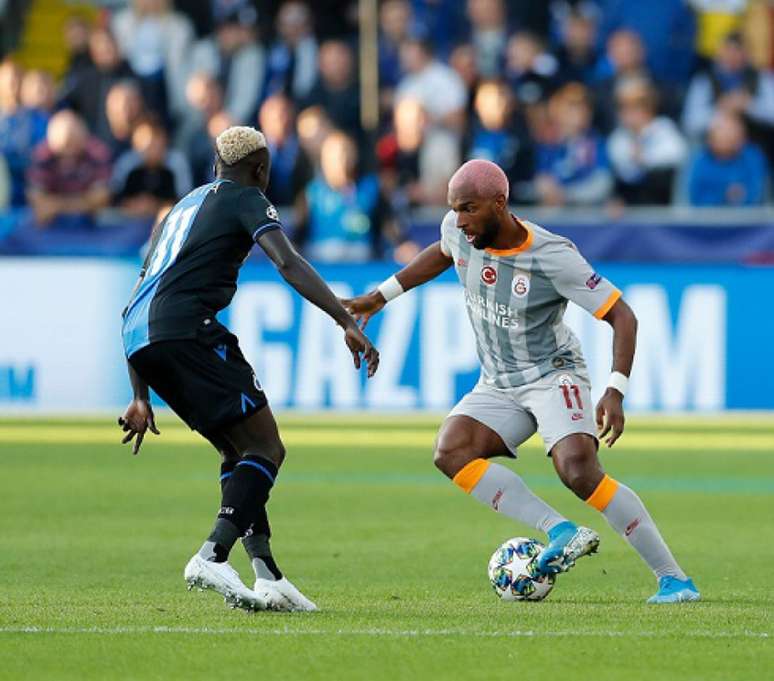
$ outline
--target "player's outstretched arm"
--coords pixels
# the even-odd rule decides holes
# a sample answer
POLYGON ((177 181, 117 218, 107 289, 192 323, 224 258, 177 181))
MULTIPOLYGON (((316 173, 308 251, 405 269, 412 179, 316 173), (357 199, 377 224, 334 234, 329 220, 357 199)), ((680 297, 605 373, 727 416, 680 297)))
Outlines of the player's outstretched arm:
POLYGON ((364 295, 342 301, 345 307, 351 312, 364 328, 371 317, 380 311, 389 300, 403 292, 407 291, 431 280, 438 276, 450 267, 453 261, 450 257, 444 254, 439 241, 430 245, 418 254, 402 269, 393 277, 376 289, 364 295))
MULTIPOLYGON (((626 382, 631 372, 636 345, 637 319, 630 307, 620 297, 603 318, 613 329, 613 356, 612 377, 620 375, 624 378, 615 379, 626 382)), ((608 436, 605 442, 608 447, 612 446, 622 433, 624 428, 623 394, 624 386, 609 385, 596 407, 596 418, 600 440, 608 436)))
POLYGON ((281 230, 271 230, 258 237, 257 242, 276 266, 281 275, 298 293, 332 317, 336 323, 345 330, 345 341, 352 354, 355 367, 360 369, 362 353, 367 365, 369 378, 376 372, 379 362, 379 353, 370 341, 363 333, 353 318, 313 267, 297 252, 281 230))
POLYGON ((161 434, 156 426, 153 412, 150 402, 148 386, 127 361, 127 366, 131 384, 133 389, 134 397, 123 415, 118 420, 118 424, 126 434, 121 443, 126 444, 136 437, 132 450, 133 455, 138 453, 146 432, 149 430, 155 434, 161 434))

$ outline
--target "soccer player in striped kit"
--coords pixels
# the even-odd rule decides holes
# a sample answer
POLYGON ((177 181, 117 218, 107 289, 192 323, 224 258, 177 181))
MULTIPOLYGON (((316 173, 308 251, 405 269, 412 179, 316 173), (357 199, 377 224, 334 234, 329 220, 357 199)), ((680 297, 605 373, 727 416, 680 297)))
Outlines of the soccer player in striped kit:
POLYGON ((681 570, 637 493, 604 473, 597 454, 600 439, 611 447, 624 431, 623 401, 634 356, 637 321, 615 286, 595 272, 570 241, 509 213, 507 203, 509 188, 505 172, 489 161, 473 160, 462 165, 449 182, 448 199, 451 208, 441 224, 441 238, 373 292, 343 302, 363 325, 391 299, 438 276, 453 265, 463 286, 466 307, 475 335, 482 369, 479 384, 454 407, 440 429, 435 448, 435 465, 462 489, 497 511, 547 534, 549 543, 538 559, 538 568, 545 573, 567 571, 578 558, 596 551, 600 539, 595 531, 575 525, 531 492, 520 477, 509 468, 491 461, 496 456, 516 457, 517 448, 537 430, 562 482, 585 502, 602 513, 613 528, 629 542, 658 578, 658 590, 649 603, 669 603, 698 600, 701 596, 690 578, 681 570), (578 340, 562 320, 570 300, 613 327, 613 371, 607 389, 594 410, 591 402, 589 378, 578 340))

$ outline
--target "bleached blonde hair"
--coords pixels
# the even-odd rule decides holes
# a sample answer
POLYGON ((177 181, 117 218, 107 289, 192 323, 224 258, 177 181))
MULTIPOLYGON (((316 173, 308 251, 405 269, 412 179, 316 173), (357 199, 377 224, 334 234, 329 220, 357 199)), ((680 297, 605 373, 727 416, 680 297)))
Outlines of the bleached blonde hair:
POLYGON ((225 164, 230 166, 235 164, 254 152, 267 147, 266 140, 262 132, 248 126, 232 126, 223 131, 216 139, 215 143, 218 155, 225 164))

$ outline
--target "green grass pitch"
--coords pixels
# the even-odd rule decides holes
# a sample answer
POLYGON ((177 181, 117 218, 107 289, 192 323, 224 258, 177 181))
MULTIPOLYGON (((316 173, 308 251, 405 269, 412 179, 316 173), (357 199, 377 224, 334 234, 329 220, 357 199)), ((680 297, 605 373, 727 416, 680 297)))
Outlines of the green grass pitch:
MULTIPOLYGON (((774 678, 774 425, 771 417, 631 418, 621 442, 602 456, 608 472, 640 492, 679 560, 703 592, 704 602, 677 607, 645 606, 656 584, 634 553, 599 516, 561 487, 537 440, 528 442, 514 466, 534 489, 572 519, 593 526, 602 536, 601 552, 559 578, 549 599, 541 603, 499 603, 486 580, 486 564, 493 550, 507 537, 533 534, 466 497, 432 468, 431 451, 439 417, 288 417, 278 419, 289 454, 269 506, 276 558, 292 580, 318 603, 322 611, 310 614, 246 613, 228 610, 214 593, 186 592, 181 570, 208 532, 218 503, 218 459, 214 452, 170 417, 161 420, 162 437, 149 439, 137 459, 117 444, 120 430, 107 420, 52 421, 13 419, 0 420, 0 679, 26 679, 499 679, 540 678, 721 681, 774 678)), ((250 569, 240 545, 233 562, 249 584, 250 569)))

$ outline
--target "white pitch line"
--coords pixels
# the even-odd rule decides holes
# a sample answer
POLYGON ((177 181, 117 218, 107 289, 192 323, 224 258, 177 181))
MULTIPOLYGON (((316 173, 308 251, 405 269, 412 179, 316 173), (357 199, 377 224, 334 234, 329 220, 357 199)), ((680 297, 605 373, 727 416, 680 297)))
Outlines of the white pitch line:
POLYGON ((79 627, 30 627, 0 627, 0 634, 87 634, 100 635, 155 634, 238 635, 249 634, 263 636, 370 636, 381 637, 385 636, 400 637, 436 637, 457 636, 487 638, 559 638, 563 637, 638 638, 661 638, 677 635, 681 637, 718 639, 723 638, 744 638, 767 639, 771 636, 768 632, 744 631, 683 631, 672 633, 649 631, 562 630, 552 631, 518 630, 492 631, 479 631, 459 629, 435 629, 395 630, 374 628, 362 629, 310 629, 306 630, 282 629, 224 628, 163 626, 79 627))

